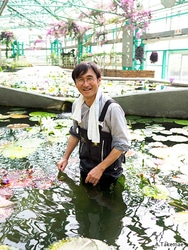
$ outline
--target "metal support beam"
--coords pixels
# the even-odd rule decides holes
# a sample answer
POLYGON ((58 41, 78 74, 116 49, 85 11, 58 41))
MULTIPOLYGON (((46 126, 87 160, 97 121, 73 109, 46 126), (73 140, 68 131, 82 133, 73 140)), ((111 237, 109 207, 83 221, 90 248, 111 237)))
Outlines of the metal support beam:
POLYGON ((4 0, 1 5, 0 8, 0 17, 1 15, 2 14, 4 9, 6 6, 8 2, 8 0, 4 0))

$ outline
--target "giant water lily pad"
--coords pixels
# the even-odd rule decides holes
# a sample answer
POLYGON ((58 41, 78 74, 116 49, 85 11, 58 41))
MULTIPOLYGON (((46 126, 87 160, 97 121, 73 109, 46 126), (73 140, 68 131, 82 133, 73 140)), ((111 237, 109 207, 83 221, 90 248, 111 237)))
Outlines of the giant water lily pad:
POLYGON ((52 118, 57 116, 57 114, 53 113, 51 113, 43 111, 35 111, 37 112, 33 112, 29 113, 30 117, 29 119, 32 121, 38 121, 40 119, 44 118, 48 118, 48 117, 52 118))
POLYGON ((8 115, 4 115, 0 114, 0 118, 1 120, 10 118, 10 116, 8 115))
POLYGON ((175 181, 175 182, 183 184, 188 185, 188 176, 186 175, 181 174, 173 176, 173 181, 175 181))
POLYGON ((11 207, 12 207, 14 203, 0 196, 0 208, 11 207))
POLYGON ((150 149, 149 152, 151 154, 158 158, 161 158, 166 160, 170 159, 170 158, 174 160, 175 158, 178 159, 181 155, 181 158, 184 154, 185 158, 187 156, 188 148, 188 144, 181 143, 183 144, 177 144, 171 147, 155 147, 150 149))
POLYGON ((175 142, 187 142, 188 140, 188 138, 185 136, 177 135, 173 135, 171 136, 167 136, 167 140, 175 142))
MULTIPOLYGON (((11 189, 31 187, 39 189, 47 189, 51 187, 54 184, 56 176, 51 176, 47 173, 45 173, 42 169, 38 168, 39 169, 32 169, 14 170, 8 171, 6 175, 2 178, 1 179, 1 191, 3 189, 7 190, 7 187, 11 189)), ((1 194, 3 194, 2 191, 1 192, 1 194)))
POLYGON ((177 124, 184 125, 188 125, 188 120, 175 120, 176 125, 177 124))
POLYGON ((19 249, 11 246, 5 245, 0 245, 0 250, 19 250, 19 249))
POLYGON ((31 138, 29 139, 28 139, 17 141, 11 144, 6 145, 2 150, 2 153, 4 157, 15 158, 22 158, 26 157, 31 154, 34 153, 37 148, 43 141, 42 139, 36 138, 31 138))
POLYGON ((155 199, 167 199, 169 196, 169 192, 167 188, 163 185, 148 185, 144 186, 142 190, 144 195, 155 199))
POLYGON ((14 119, 20 119, 27 118, 30 116, 23 114, 10 114, 10 117, 14 119))
POLYGON ((99 240, 86 238, 78 237, 80 238, 68 238, 66 239, 55 243, 50 246, 49 247, 47 250, 74 250, 78 249, 87 250, 100 250, 98 249, 105 250, 113 250, 113 248, 109 246, 105 243, 99 240))
POLYGON ((6 219, 12 214, 14 209, 13 210, 14 203, 0 196, 0 221, 2 221, 6 219))
POLYGON ((171 128, 170 131, 174 133, 186 135, 184 136, 188 136, 188 128, 171 128))
POLYGON ((30 127, 30 125, 29 124, 19 123, 17 124, 11 124, 7 125, 7 128, 12 129, 24 129, 30 127))
POLYGON ((175 214, 173 218, 174 218, 174 220, 177 224, 181 224, 188 223, 188 210, 180 212, 178 212, 175 214))
POLYGON ((156 141, 167 141, 168 140, 166 136, 159 135, 156 135, 152 136, 152 139, 156 141))

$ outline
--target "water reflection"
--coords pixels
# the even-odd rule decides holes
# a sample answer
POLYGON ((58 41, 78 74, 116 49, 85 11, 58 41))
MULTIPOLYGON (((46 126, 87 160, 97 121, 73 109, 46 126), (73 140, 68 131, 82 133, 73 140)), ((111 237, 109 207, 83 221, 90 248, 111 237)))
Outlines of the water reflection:
POLYGON ((74 205, 75 216, 78 223, 77 233, 81 236, 89 238, 98 239, 107 242, 112 246, 121 232, 122 224, 122 219, 125 215, 127 207, 123 200, 122 193, 124 189, 121 183, 117 182, 117 183, 111 186, 111 188, 105 191, 101 191, 98 187, 94 187, 91 185, 84 185, 82 182, 77 186, 74 181, 65 174, 60 172, 59 173, 59 178, 63 180, 61 181, 66 183, 72 191, 74 195, 72 201, 74 205))
MULTIPOLYGON (((186 249, 188 245, 187 235, 188 231, 188 226, 187 219, 178 224, 174 222, 174 216, 179 212, 188 210, 187 197, 188 199, 187 182, 177 182, 176 176, 180 176, 180 170, 184 169, 184 173, 186 177, 187 158, 186 154, 182 155, 187 148, 188 142, 186 122, 182 125, 171 123, 160 122, 142 119, 139 124, 136 117, 136 123, 132 123, 132 129, 135 137, 132 142, 132 149, 136 152, 132 157, 127 157, 127 161, 124 167, 125 184, 124 188, 119 182, 112 190, 102 192, 96 188, 83 185, 80 181, 78 166, 79 165, 76 149, 70 160, 70 165, 65 172, 59 176, 56 165, 56 161, 62 156, 67 140, 66 136, 61 134, 62 141, 52 142, 46 139, 44 144, 34 153, 25 158, 17 159, 11 159, 2 155, 0 150, 0 167, 9 170, 31 168, 35 169, 40 168, 44 172, 54 176, 55 182, 51 188, 46 190, 29 188, 18 188, 14 189, 14 194, 11 199, 14 203, 14 211, 9 218, 0 222, 0 244, 7 244, 25 250, 39 250, 47 248, 52 243, 67 237, 74 237, 79 236, 98 239, 103 241, 110 245, 115 246, 117 250, 150 249, 186 249), (163 200, 157 200, 143 195, 138 176, 143 173, 152 182, 154 181, 151 177, 155 172, 155 177, 155 182, 166 186, 170 193, 170 198, 163 200), (178 152, 180 157, 177 159, 168 157, 168 163, 156 174, 156 165, 150 152, 150 150, 153 144, 162 149, 168 147, 171 155, 173 156, 178 152), (166 132, 172 131, 176 140, 164 140, 170 134, 166 132), (178 150, 177 146, 174 151, 170 151, 174 145, 183 145, 178 150), (156 142, 156 135, 159 135, 158 139, 163 139, 163 146, 160 141, 156 142), (184 137, 176 137, 183 133, 184 137), (182 141, 176 141, 178 138, 182 141)), ((10 122, 3 122, 0 125, 0 144, 22 137, 25 138, 26 134, 26 130, 15 131, 14 137, 6 127, 10 122)), ((26 119, 10 121, 12 122, 27 123, 26 119)), ((0 108, 0 113, 5 114, 8 109, 7 107, 5 112, 0 108)), ((179 181, 184 181, 180 177, 179 181)), ((47 138, 42 134, 43 138, 47 138)))

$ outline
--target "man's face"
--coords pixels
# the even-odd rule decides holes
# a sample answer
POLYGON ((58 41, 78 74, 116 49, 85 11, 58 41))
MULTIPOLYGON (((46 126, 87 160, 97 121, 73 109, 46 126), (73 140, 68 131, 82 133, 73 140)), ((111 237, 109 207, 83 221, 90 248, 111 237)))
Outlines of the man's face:
POLYGON ((78 90, 83 96, 86 102, 86 104, 92 104, 92 103, 95 99, 98 89, 99 86, 101 81, 101 78, 97 79, 96 75, 92 69, 89 69, 86 74, 85 74, 81 76, 76 79, 76 86, 78 90))

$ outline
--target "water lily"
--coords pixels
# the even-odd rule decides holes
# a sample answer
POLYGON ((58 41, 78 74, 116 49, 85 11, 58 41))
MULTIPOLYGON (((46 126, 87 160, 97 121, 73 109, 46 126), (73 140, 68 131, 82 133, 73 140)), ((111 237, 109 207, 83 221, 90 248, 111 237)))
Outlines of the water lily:
POLYGON ((54 120, 49 117, 44 117, 43 119, 42 117, 41 123, 43 132, 44 131, 52 132, 57 125, 57 124, 54 120))

